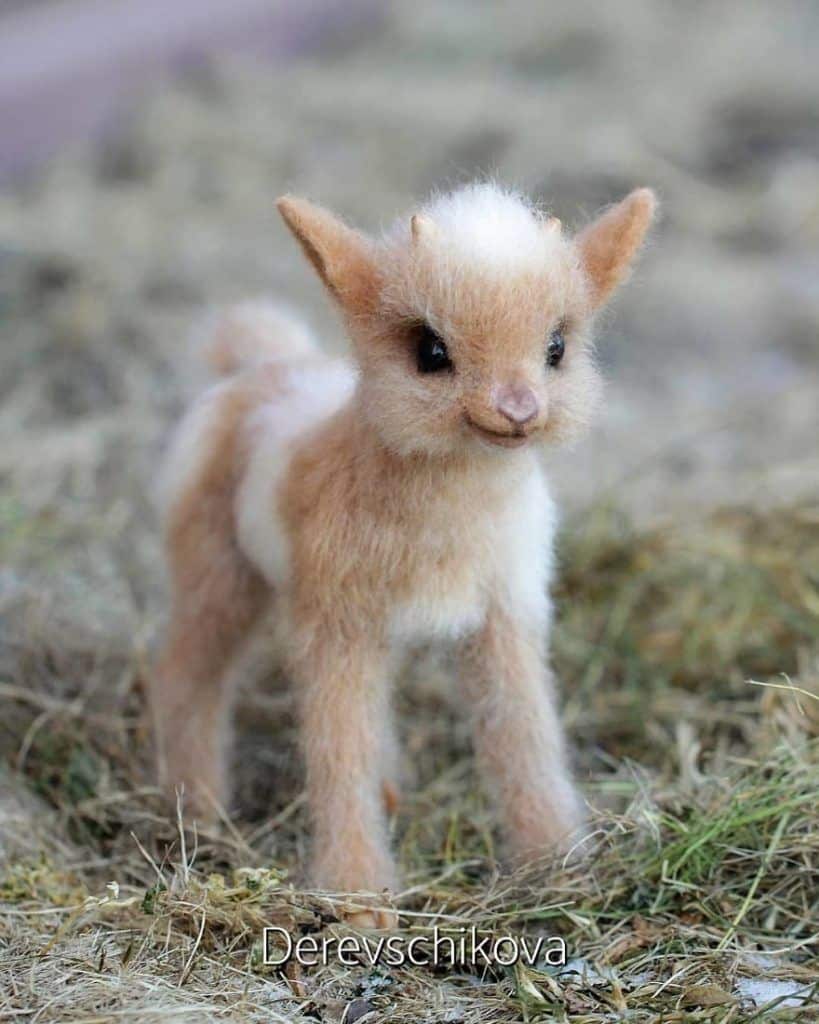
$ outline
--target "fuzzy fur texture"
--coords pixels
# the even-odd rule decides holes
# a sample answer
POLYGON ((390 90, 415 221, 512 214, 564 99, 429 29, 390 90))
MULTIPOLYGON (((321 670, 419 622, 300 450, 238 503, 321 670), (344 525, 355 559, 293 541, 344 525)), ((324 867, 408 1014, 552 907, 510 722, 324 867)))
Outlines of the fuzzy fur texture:
MULTIPOLYGON (((396 658, 411 642, 438 637, 458 646, 463 697, 473 711, 477 754, 498 801, 512 851, 521 857, 570 840, 582 817, 569 773, 546 656, 555 512, 537 454, 541 444, 571 438, 587 425, 600 390, 589 340, 592 315, 625 275, 651 220, 655 203, 649 190, 637 190, 573 239, 519 196, 486 183, 438 197, 375 241, 302 199, 280 199, 280 212, 345 316, 355 356, 352 364, 320 357, 303 328, 266 306, 243 306, 215 325, 206 351, 212 366, 227 376, 196 402, 180 428, 161 477, 166 539, 173 589, 171 623, 150 689, 164 774, 170 787, 183 783, 201 811, 230 800, 226 765, 231 665, 258 621, 272 611, 282 628, 290 675, 299 692, 308 794, 314 825, 313 884, 327 889, 376 892, 398 883, 388 846, 384 797, 394 794, 394 743, 390 721, 389 675, 396 658), (439 373, 420 373, 416 362, 419 331, 424 323, 445 342, 452 365, 439 373), (566 341, 559 366, 547 365, 546 344, 557 329, 566 341)), ((386 923, 375 911, 360 923, 386 923)))

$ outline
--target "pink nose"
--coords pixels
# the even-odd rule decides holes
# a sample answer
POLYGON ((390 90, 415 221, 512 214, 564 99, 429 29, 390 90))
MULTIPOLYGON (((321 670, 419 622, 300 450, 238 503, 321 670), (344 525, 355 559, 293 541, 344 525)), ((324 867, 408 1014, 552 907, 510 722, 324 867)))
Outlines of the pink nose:
POLYGON ((534 392, 529 386, 521 384, 514 384, 501 387, 496 396, 496 410, 517 427, 523 426, 536 417, 539 411, 539 405, 537 397, 534 392))

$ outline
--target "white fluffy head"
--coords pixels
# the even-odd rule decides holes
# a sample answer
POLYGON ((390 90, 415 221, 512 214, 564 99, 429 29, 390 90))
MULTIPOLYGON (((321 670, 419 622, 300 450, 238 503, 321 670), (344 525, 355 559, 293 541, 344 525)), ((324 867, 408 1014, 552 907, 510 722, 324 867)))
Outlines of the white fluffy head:
MULTIPOLYGON (((510 274, 546 266, 562 243, 559 223, 539 210, 521 194, 491 182, 468 184, 450 193, 436 194, 423 206, 417 219, 421 226, 420 234, 429 233, 440 247, 445 248, 454 263, 479 265, 483 271, 510 274)), ((407 219, 403 218, 394 228, 392 235, 404 239, 407 229, 407 219)))

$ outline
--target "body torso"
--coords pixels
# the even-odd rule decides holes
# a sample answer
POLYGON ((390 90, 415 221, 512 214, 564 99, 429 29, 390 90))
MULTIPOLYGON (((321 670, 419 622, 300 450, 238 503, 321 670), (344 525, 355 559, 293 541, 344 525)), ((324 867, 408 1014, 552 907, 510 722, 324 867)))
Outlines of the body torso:
POLYGON ((278 371, 244 419, 247 459, 236 497, 237 540, 248 558, 264 573, 279 599, 298 603, 307 616, 344 618, 345 608, 361 613, 394 642, 461 636, 481 626, 491 595, 501 593, 523 614, 541 622, 548 613, 547 589, 555 520, 554 509, 538 459, 531 452, 488 452, 482 460, 442 465, 434 459, 393 456, 374 442, 369 427, 358 419, 354 399, 355 375, 346 363, 325 361, 278 371))

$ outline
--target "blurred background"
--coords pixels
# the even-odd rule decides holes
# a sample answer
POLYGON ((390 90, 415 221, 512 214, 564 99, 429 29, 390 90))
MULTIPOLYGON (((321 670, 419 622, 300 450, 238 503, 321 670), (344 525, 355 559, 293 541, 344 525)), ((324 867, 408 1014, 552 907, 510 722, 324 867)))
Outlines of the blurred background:
POLYGON ((287 190, 310 196, 374 231, 431 190, 488 173, 524 189, 573 226, 636 185, 652 184, 663 198, 662 220, 631 284, 601 325, 599 349, 609 382, 606 410, 594 435, 577 450, 553 455, 556 486, 570 509, 604 497, 646 518, 703 503, 785 501, 816 488, 819 362, 819 8, 808 0, 776 4, 626 0, 606 5, 557 0, 543 4, 467 2, 384 5, 373 0, 129 2, 113 0, 7 1, 0 11, 0 515, 3 554, 15 563, 89 556, 93 546, 68 542, 86 535, 124 542, 128 558, 153 562, 157 537, 146 495, 161 442, 193 383, 187 343, 191 328, 210 305, 271 292, 301 306, 332 348, 343 344, 333 312, 274 210, 274 197, 287 190))
MULTIPOLYGON (((380 3, 375 0, 0 0, 0 863, 5 846, 82 874, 67 893, 43 873, 2 891, 43 904, 78 903, 116 876, 141 898, 156 879, 132 841, 135 832, 160 863, 175 835, 151 786, 150 738, 140 688, 163 607, 163 570, 151 490, 159 455, 186 401, 203 383, 189 340, 198 322, 214 305, 272 293, 301 308, 331 350, 343 349, 343 334, 322 288, 276 214, 275 196, 289 190, 326 204, 365 229, 377 230, 430 191, 487 174, 523 189, 574 228, 639 184, 658 189, 663 214, 636 272, 599 325, 599 356, 608 382, 605 408, 591 436, 571 451, 547 455, 565 523, 554 654, 583 781, 597 804, 629 792, 634 764, 657 775, 671 798, 698 791, 701 764, 722 780, 735 753, 743 766, 767 759, 775 736, 816 734, 816 720, 747 684, 785 673, 816 693, 819 455, 819 6, 812 0, 664 0, 380 3)), ((214 835, 197 852, 203 865, 302 864, 305 833, 290 695, 255 688, 239 706, 240 813, 235 849, 214 835)), ((474 790, 466 726, 444 698, 450 687, 437 662, 421 658, 401 699, 402 730, 421 783, 402 848, 403 863, 434 873, 416 849, 437 852, 458 819, 464 838, 451 857, 485 855, 486 818, 474 790)), ((807 930, 815 890, 801 853, 769 873, 777 888, 790 870, 796 911, 778 918, 759 897, 778 833, 758 837, 760 859, 751 908, 769 930, 801 915, 807 930)), ((32 979, 29 950, 52 949, 57 925, 43 910, 16 921, 20 967, 32 979)), ((77 1001, 62 975, 72 947, 57 970, 40 956, 42 992, 77 1001)), ((246 981, 239 973, 210 984, 215 992, 246 981)), ((656 961, 678 965, 679 944, 656 961)), ((145 971, 162 974, 168 949, 145 971)), ((718 881, 720 919, 731 918, 718 881)), ((121 993, 119 959, 108 970, 121 993)), ((690 943, 698 956, 714 933, 690 943)))

